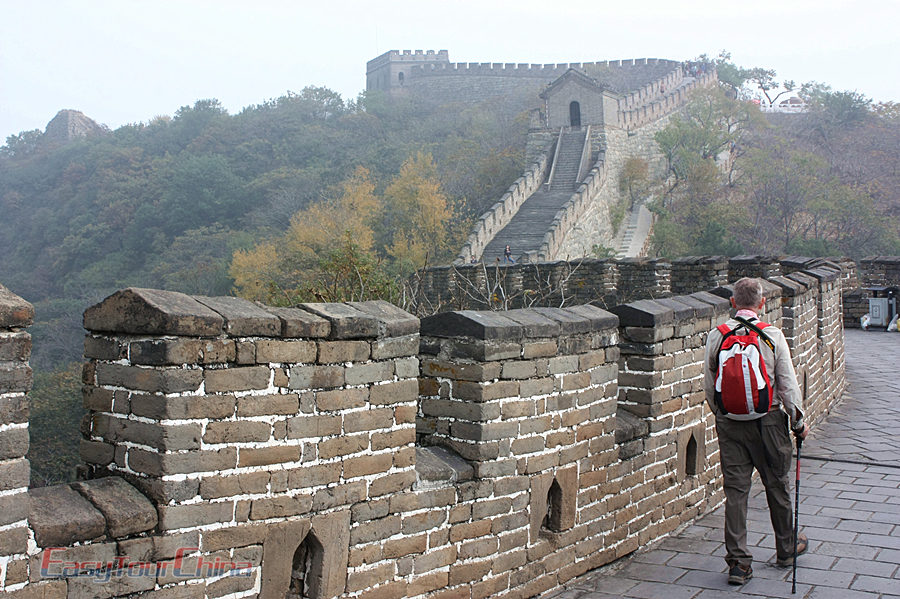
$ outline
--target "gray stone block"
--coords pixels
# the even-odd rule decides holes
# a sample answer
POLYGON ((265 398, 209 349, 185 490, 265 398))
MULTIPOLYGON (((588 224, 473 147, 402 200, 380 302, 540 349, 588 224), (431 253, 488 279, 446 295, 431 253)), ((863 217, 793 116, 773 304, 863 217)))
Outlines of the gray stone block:
POLYGON ((266 306, 267 311, 277 316, 281 322, 281 336, 288 338, 324 338, 329 336, 331 328, 329 321, 308 311, 295 308, 272 307, 266 306))
POLYGON ((610 311, 619 317, 619 326, 650 327, 665 324, 671 324, 674 320, 674 310, 653 300, 638 300, 638 301, 613 307, 610 311))
POLYGON ((157 523, 157 511, 151 502, 135 488, 119 477, 107 477, 98 479, 73 483, 72 487, 87 499, 104 515, 109 535, 115 538, 123 537, 153 529, 157 523))
POLYGON ((564 309, 586 319, 590 322, 592 332, 597 332, 608 329, 618 327, 619 321, 618 317, 613 313, 590 304, 583 305, 569 307, 564 309))
POLYGON ((427 317, 421 321, 421 334, 436 337, 470 337, 481 340, 515 341, 521 339, 523 331, 522 325, 500 313, 485 311, 464 310, 460 311, 442 313, 427 317))
POLYGON ((616 414, 616 424, 615 439, 617 444, 623 444, 645 436, 649 433, 649 424, 626 410, 619 409, 616 414))
POLYGON ((529 338, 542 338, 557 337, 560 332, 560 327, 559 323, 542 315, 538 311, 527 309, 518 309, 504 312, 504 316, 522 325, 524 337, 529 338))
POLYGON ((677 297, 672 297, 668 298, 660 298, 653 301, 661 305, 668 307, 672 309, 675 322, 681 323, 682 322, 695 319, 695 313, 693 307, 683 302, 677 297))
MULTIPOLYGON (((705 291, 697 292, 689 295, 688 297, 695 299, 708 305, 712 306, 714 314, 727 312, 730 308, 730 302, 731 292, 729 287, 729 289, 727 297, 705 291)), ((724 288, 724 287, 714 288, 713 291, 724 288)))
POLYGON ((715 315, 715 311, 712 305, 697 298, 692 295, 683 295, 670 298, 668 298, 677 301, 692 308, 694 313, 694 317, 698 319, 709 318, 715 315))
POLYGON ((568 310, 560 308, 539 307, 531 309, 549 319, 560 324, 560 335, 566 335, 586 333, 590 332, 592 326, 590 320, 584 316, 568 310))
POLYGON ((771 277, 770 281, 781 288, 782 296, 793 297, 804 294, 808 290, 805 285, 791 278, 784 276, 771 277))
POLYGON ((266 336, 270 337, 281 336, 281 322, 279 318, 250 301, 239 297, 225 296, 219 297, 193 296, 197 301, 219 314, 225 321, 225 332, 232 336, 266 336))
POLYGON ((418 485, 437 484, 441 483, 452 484, 473 479, 474 475, 473 467, 456 453, 442 447, 432 446, 434 447, 416 447, 416 476, 418 485))
POLYGON ((329 335, 330 339, 353 339, 374 338, 378 336, 379 328, 379 323, 376 318, 355 308, 351 305, 339 303, 306 303, 299 306, 305 310, 326 319, 330 324, 331 329, 329 335))
POLYGON ((116 292, 97 304, 87 309, 84 314, 84 328, 90 331, 103 331, 136 334, 203 336, 217 336, 223 332, 224 319, 217 313, 185 294, 177 292, 137 288, 130 288, 116 292))
POLYGON ((5 328, 17 328, 30 326, 34 320, 34 308, 31 304, 15 294, 11 292, 4 286, 0 284, 0 327, 5 328))
POLYGON ((29 517, 29 524, 34 531, 36 544, 40 547, 67 546, 79 541, 84 541, 97 538, 104 534, 106 526, 104 515, 88 501, 68 485, 57 485, 35 489, 29 491, 31 502, 29 517))
POLYGON ((419 332, 419 319, 398 307, 384 300, 375 301, 355 302, 347 302, 347 305, 375 318, 378 322, 378 337, 399 337, 419 332))

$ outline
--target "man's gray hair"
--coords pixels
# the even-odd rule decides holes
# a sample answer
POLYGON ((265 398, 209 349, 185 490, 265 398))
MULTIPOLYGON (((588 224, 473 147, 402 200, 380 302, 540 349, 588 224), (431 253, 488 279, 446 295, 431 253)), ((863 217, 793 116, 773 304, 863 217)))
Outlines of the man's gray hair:
POLYGON ((745 308, 754 309, 758 307, 763 298, 763 291, 761 281, 757 278, 743 278, 735 283, 733 291, 733 298, 737 308, 745 308))

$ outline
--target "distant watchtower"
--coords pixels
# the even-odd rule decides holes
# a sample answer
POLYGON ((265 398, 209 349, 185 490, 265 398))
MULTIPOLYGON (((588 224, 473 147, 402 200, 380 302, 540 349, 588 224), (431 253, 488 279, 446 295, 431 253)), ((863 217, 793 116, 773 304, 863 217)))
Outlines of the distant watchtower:
POLYGON ((366 85, 366 91, 377 90, 388 91, 404 87, 409 80, 411 71, 414 67, 440 63, 449 65, 449 55, 447 50, 434 51, 410 50, 399 51, 391 50, 367 62, 366 85))

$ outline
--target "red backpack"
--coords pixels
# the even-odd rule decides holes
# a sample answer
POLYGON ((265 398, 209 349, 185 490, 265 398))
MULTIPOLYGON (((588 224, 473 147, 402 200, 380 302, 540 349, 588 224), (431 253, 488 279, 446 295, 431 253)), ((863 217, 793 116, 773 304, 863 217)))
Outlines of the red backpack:
POLYGON ((714 398, 719 409, 730 418, 738 420, 753 420, 763 416, 771 409, 772 399, 772 388, 760 348, 760 338, 774 351, 774 345, 762 330, 770 325, 761 322, 754 324, 740 317, 735 317, 740 324, 732 330, 725 323, 717 328, 724 335, 717 356, 717 369, 714 398), (745 329, 747 334, 737 334, 740 329, 745 329))

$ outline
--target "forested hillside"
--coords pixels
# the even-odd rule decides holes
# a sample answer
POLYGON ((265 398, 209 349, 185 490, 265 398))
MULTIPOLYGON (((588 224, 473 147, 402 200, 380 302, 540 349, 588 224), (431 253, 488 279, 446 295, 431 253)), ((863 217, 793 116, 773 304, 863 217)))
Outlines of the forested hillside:
MULTIPOLYGON (((329 89, 309 87, 230 115, 214 100, 203 100, 167 116, 64 143, 32 130, 8 138, 0 153, 0 282, 35 305, 32 411, 33 482, 39 484, 68 479, 77 461, 78 423, 82 414, 78 370, 82 347, 81 312, 113 291, 126 286, 153 287, 207 295, 236 294, 274 304, 382 297, 403 304, 403 280, 415 269, 452 260, 475 219, 523 172, 527 118, 508 119, 492 105, 434 105, 370 93, 348 102, 329 89)), ((864 96, 811 83, 799 89, 807 108, 799 114, 763 114, 750 99, 762 89, 767 99, 779 92, 770 70, 736 68, 724 53, 716 62, 721 86, 701 93, 655 137, 668 166, 665 178, 649 179, 647 163, 633 157, 618 182, 625 203, 648 199, 657 217, 650 251, 663 256, 740 253, 834 255, 900 254, 900 111, 895 103, 874 104, 864 96)))
POLYGON ((900 106, 893 102, 876 104, 858 92, 836 91, 820 83, 774 82, 775 71, 763 69, 742 69, 728 62, 724 52, 717 61, 720 87, 700 94, 655 137, 668 165, 665 181, 648 181, 635 174, 623 184, 644 189, 654 198, 650 206, 657 214, 652 249, 661 256, 761 254, 774 255, 848 256, 857 259, 874 254, 900 255, 900 106), (796 113, 760 112, 760 105, 770 105, 790 91, 803 100, 803 108, 796 113))
MULTIPOLYGON (((80 312, 112 291, 125 286, 157 287, 197 294, 230 294, 233 283, 229 269, 234 252, 282 235, 291 225, 292 216, 343 195, 351 184, 370 185, 369 194, 382 194, 410 160, 425 184, 433 188, 457 224, 446 235, 467 235, 460 224, 495 200, 522 171, 526 121, 506 121, 488 106, 435 106, 401 101, 389 102, 377 93, 348 102, 325 88, 307 88, 298 94, 290 94, 229 116, 214 99, 181 108, 172 118, 163 117, 64 145, 51 145, 33 131, 9 138, 0 158, 0 281, 36 305, 34 365, 45 368, 80 357, 80 312)), ((390 260, 397 242, 391 233, 402 226, 404 199, 394 192, 392 205, 376 205, 368 215, 360 214, 378 232, 369 245, 379 257, 390 260)), ((329 224, 308 220, 327 216, 308 212, 304 224, 321 229, 329 224)), ((396 267, 409 269, 419 254, 403 256, 413 262, 396 267)), ((446 240, 441 249, 446 253, 455 241, 446 240)), ((323 243, 340 244, 340 235, 323 243)))

